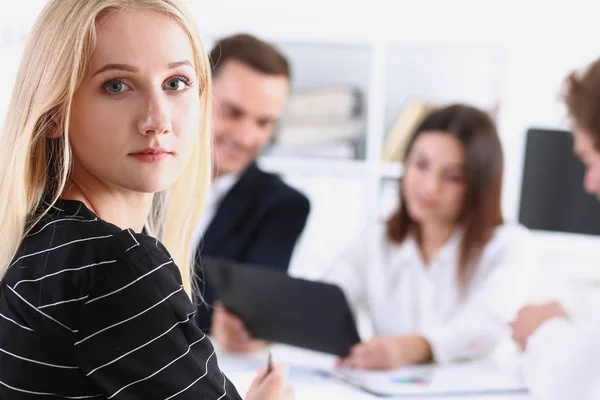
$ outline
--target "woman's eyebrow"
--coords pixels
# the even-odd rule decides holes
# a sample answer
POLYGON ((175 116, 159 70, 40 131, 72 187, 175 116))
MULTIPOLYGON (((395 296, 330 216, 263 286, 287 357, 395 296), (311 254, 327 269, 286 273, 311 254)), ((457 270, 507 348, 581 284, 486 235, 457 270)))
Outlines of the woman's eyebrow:
MULTIPOLYGON (((96 71, 93 76, 97 75, 108 70, 117 70, 126 71, 134 73, 138 72, 140 70, 136 67, 128 64, 116 63, 111 63, 103 66, 96 71)), ((166 65, 169 69, 173 69, 182 66, 189 66, 193 68, 193 64, 188 60, 182 60, 180 61, 172 62, 166 65)))
POLYGON ((114 64, 107 64, 97 70, 93 75, 94 76, 98 75, 99 74, 108 70, 119 70, 126 71, 134 73, 139 71, 140 70, 136 67, 126 64, 118 64, 112 63, 114 64))

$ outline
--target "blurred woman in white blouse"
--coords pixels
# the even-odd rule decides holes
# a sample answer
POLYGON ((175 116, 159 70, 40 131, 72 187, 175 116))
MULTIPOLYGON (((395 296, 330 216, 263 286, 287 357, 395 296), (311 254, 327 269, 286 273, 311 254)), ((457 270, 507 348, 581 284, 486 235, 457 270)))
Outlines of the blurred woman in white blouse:
POLYGON ((507 325, 525 302, 534 259, 528 231, 517 224, 504 224, 501 211, 501 187, 503 171, 503 153, 494 123, 485 112, 469 106, 458 104, 435 110, 420 124, 407 148, 404 174, 400 187, 400 206, 387 221, 369 226, 341 257, 324 279, 342 288, 352 308, 366 310, 375 331, 372 338, 354 346, 346 358, 339 360, 339 364, 361 369, 391 369, 402 365, 432 362, 449 362, 480 358, 490 355, 504 335, 508 335, 507 325))

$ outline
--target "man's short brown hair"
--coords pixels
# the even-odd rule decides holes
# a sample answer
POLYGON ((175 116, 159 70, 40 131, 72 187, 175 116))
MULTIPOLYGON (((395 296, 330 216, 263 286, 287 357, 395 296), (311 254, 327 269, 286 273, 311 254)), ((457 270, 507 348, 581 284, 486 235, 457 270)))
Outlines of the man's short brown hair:
POLYGON ((264 74, 284 76, 290 79, 291 73, 289 63, 285 56, 273 45, 248 34, 238 34, 218 40, 210 53, 210 60, 213 73, 216 76, 223 65, 229 60, 235 60, 244 64, 264 74))
POLYGON ((576 127, 584 130, 592 136, 597 148, 600 149, 600 59, 598 59, 582 72, 573 72, 565 79, 564 99, 569 115, 576 127))

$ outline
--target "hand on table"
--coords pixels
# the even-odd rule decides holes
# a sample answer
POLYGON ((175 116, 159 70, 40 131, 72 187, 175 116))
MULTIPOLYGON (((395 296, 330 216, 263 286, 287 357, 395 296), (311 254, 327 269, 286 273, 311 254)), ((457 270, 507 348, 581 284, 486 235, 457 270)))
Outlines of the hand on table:
POLYGON ((387 370, 397 368, 403 365, 423 363, 431 360, 432 356, 431 349, 426 339, 418 335, 406 335, 402 336, 385 336, 375 337, 367 341, 359 343, 352 347, 350 353, 346 358, 338 360, 337 366, 347 366, 358 369, 381 370, 387 370))
POLYGON ((217 344, 225 350, 231 352, 244 353, 253 352, 264 348, 269 345, 267 342, 253 338, 244 324, 238 317, 231 313, 221 304, 216 303, 212 319, 212 324, 211 335, 217 344))
POLYGON ((561 305, 557 302, 553 301, 540 305, 529 305, 522 308, 519 312, 516 319, 509 324, 513 330, 512 337, 522 351, 526 350, 528 338, 545 322, 553 318, 561 317, 568 318, 568 315, 561 305))

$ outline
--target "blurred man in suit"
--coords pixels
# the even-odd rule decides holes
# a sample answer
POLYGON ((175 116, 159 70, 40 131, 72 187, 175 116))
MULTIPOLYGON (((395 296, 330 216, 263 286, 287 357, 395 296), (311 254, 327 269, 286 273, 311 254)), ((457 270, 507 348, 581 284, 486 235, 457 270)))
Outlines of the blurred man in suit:
MULTIPOLYGON (((213 72, 213 89, 214 179, 204 215, 196 231, 199 249, 198 253, 197 274, 202 280, 201 259, 207 257, 223 259, 262 266, 282 271, 287 271, 293 249, 304 228, 310 207, 306 197, 283 182, 278 176, 261 171, 254 160, 270 142, 287 100, 290 87, 290 67, 285 57, 272 45, 250 35, 240 34, 219 40, 210 53, 213 72)), ((215 294, 209 284, 200 281, 199 285, 206 305, 201 304, 197 319, 200 328, 211 333, 221 346, 232 351, 249 351, 261 347, 262 343, 251 338, 241 321, 216 302, 215 294)))

